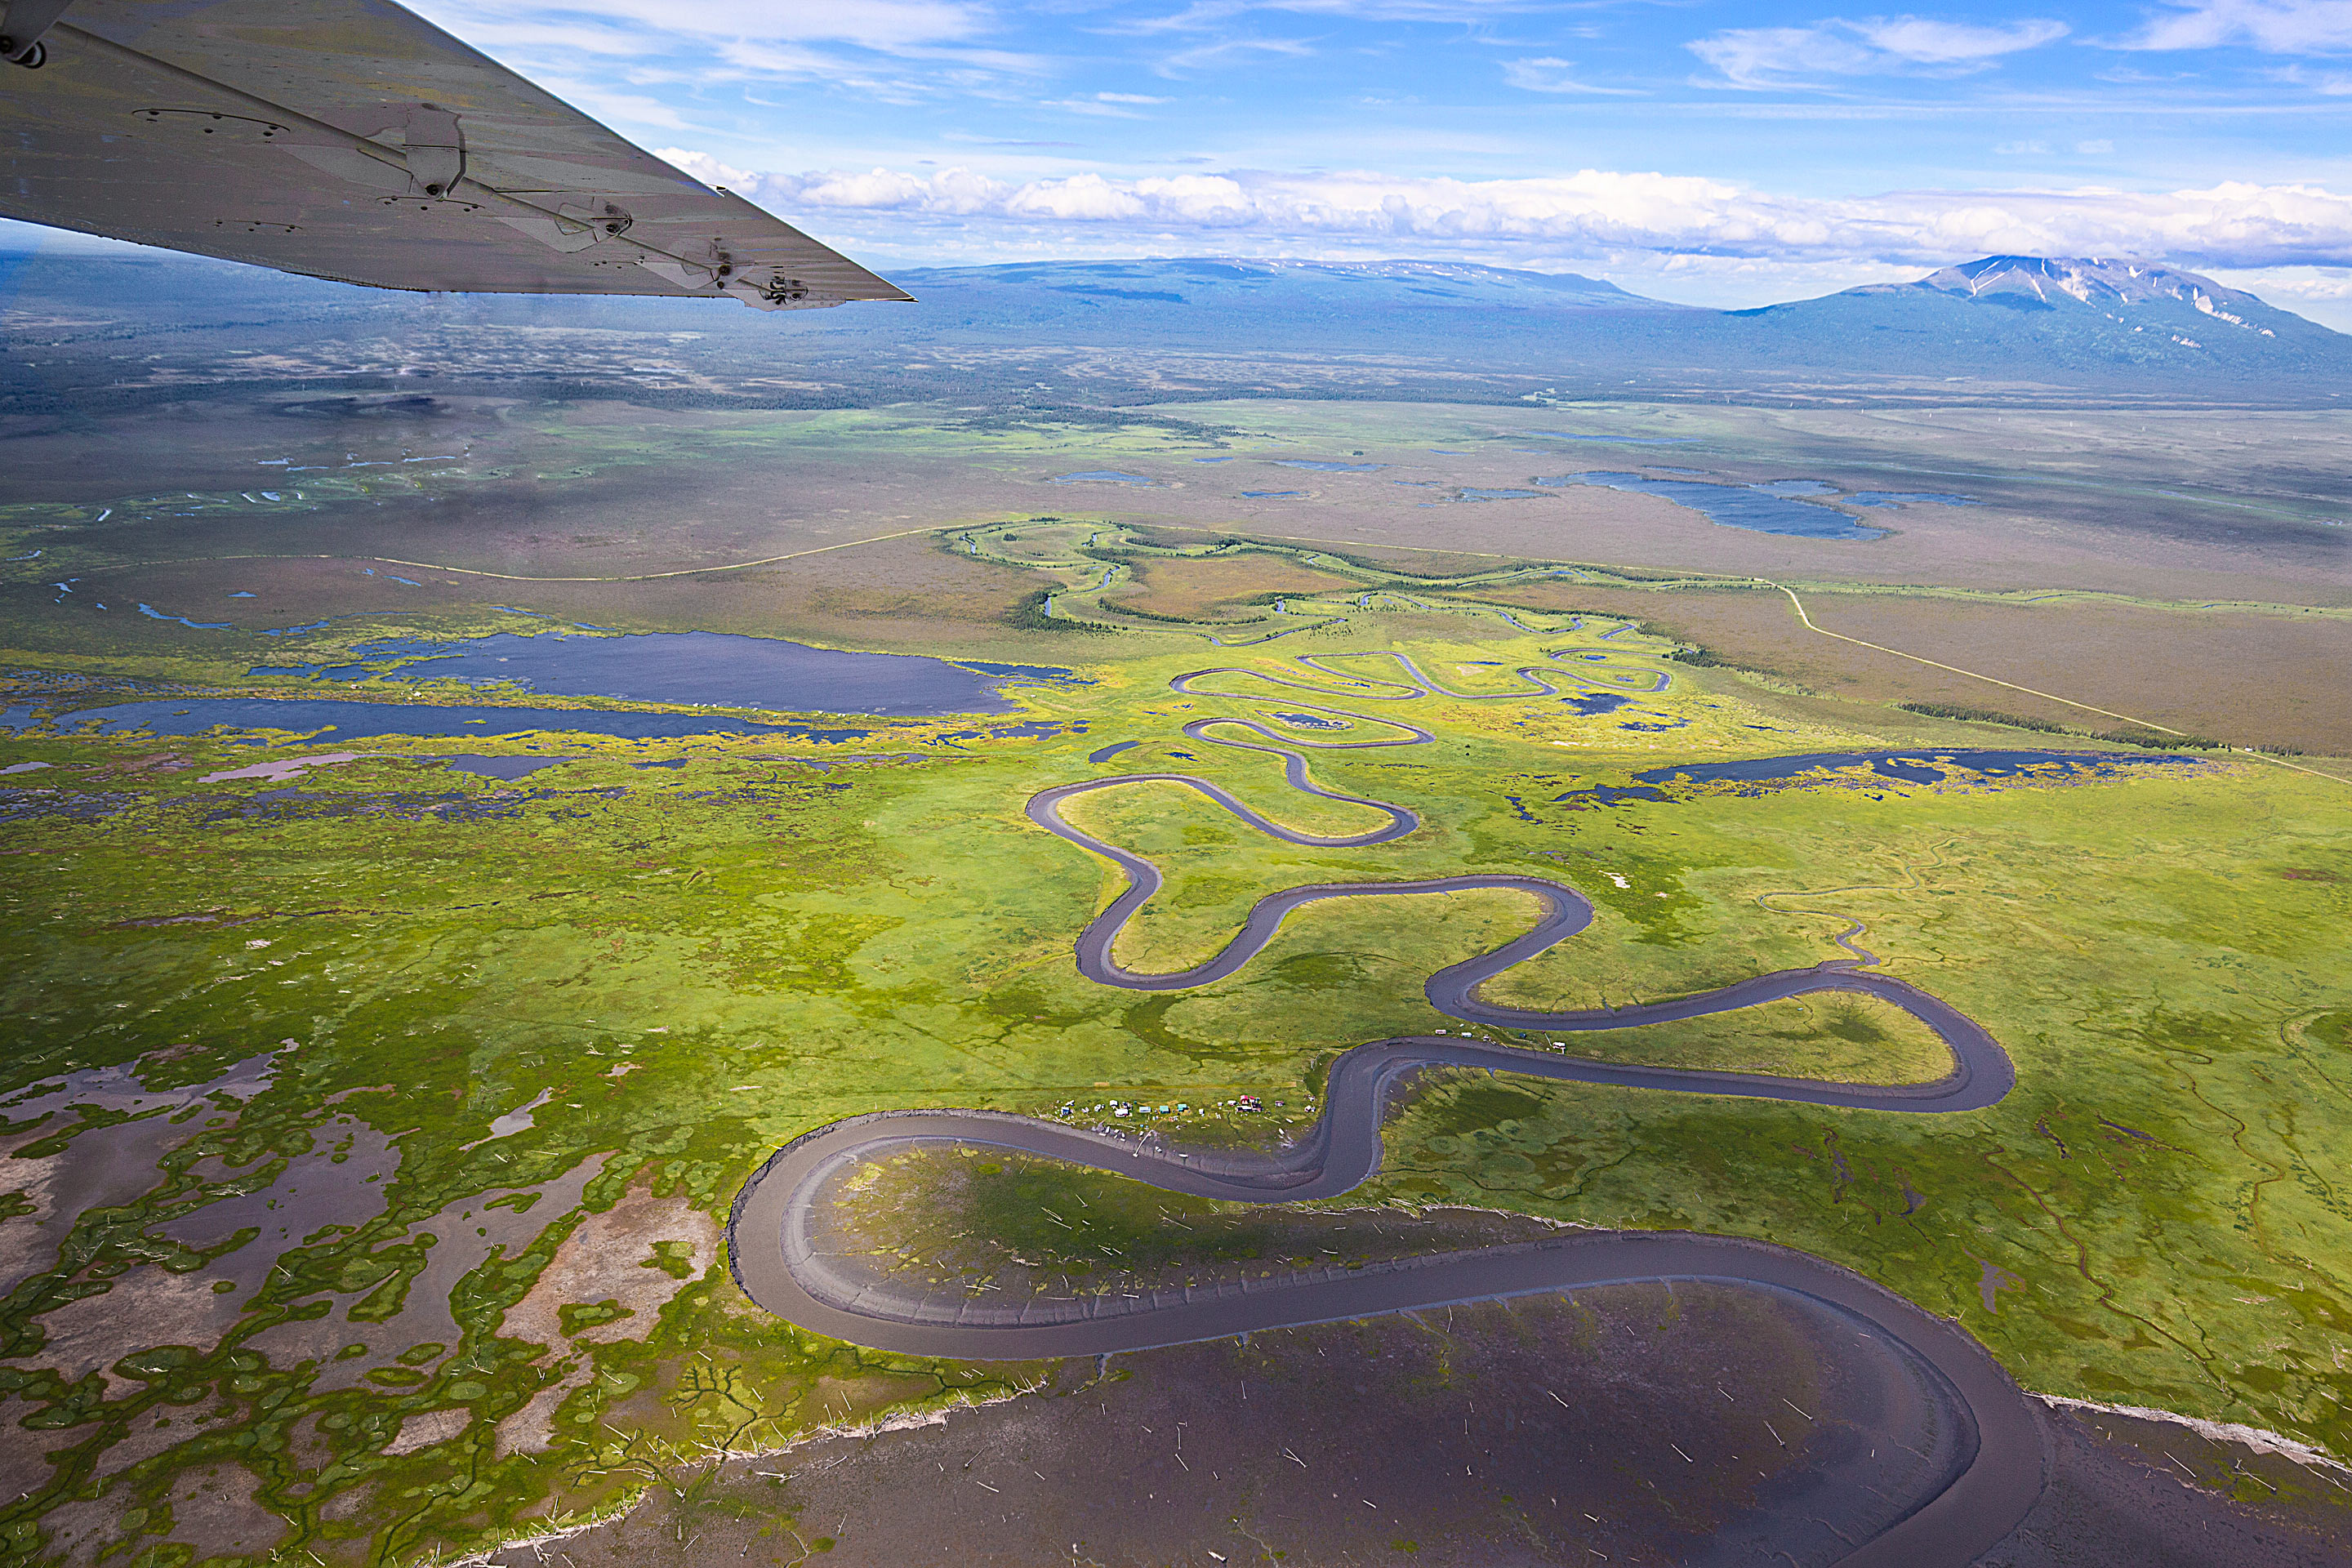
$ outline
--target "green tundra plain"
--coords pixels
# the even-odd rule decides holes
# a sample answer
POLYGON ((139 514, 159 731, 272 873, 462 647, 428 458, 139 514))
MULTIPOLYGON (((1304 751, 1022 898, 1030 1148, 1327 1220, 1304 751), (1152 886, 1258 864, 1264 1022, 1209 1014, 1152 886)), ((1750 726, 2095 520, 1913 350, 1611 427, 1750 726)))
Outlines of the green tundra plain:
MULTIPOLYGON (((561 730, 478 741, 96 733, 46 721, 111 701, 215 694, 362 697, 180 634, 134 651, 24 630, 46 602, 15 587, 0 748, 0 1013, 10 1034, 0 1245, 24 1275, 0 1305, 0 1416, 38 1447, 0 1516, 9 1562, 388 1563, 454 1559, 624 1510, 657 1489, 690 1504, 713 1458, 1029 1390, 1050 1368, 925 1362, 823 1340, 761 1313, 730 1282, 720 1226, 741 1182, 782 1142, 841 1116, 919 1105, 1126 1118, 1173 1140, 1269 1142, 1311 1120, 1324 1065, 1360 1041, 1452 1026, 1421 994, 1426 974, 1526 930, 1533 905, 1498 891, 1315 905, 1231 979, 1151 996, 1096 986, 1073 968, 1071 942, 1120 887, 1117 872, 1024 817, 1037 790, 1122 771, 1196 773, 1297 829, 1344 836, 1380 817, 1288 789, 1276 756, 1187 739, 1182 725, 1221 716, 1328 742, 1304 703, 1429 729, 1433 745, 1305 752, 1324 789, 1410 806, 1423 828, 1374 848, 1278 844, 1180 786, 1140 783, 1084 797, 1072 820, 1159 863, 1169 880, 1119 942, 1121 963, 1164 972, 1206 958, 1261 895, 1304 882, 1512 871, 1569 882, 1594 903, 1592 926, 1489 987, 1503 1003, 1578 1008, 1656 999, 1843 956, 1841 937, 1986 1024, 2017 1062, 2017 1090, 1988 1111, 1912 1117, 1471 1077, 1426 1079, 1399 1113, 1375 1183, 1329 1207, 1752 1236, 1832 1258, 1968 1325, 2030 1391, 2248 1425, 2352 1460, 2352 875, 2340 763, 2236 750, 2095 716, 2068 731, 1834 697, 1712 655, 1670 629, 1676 593, 1776 595, 1747 578, 1626 573, 1533 558, 1408 567, 1398 557, 1043 514, 948 527, 885 546, 917 570, 989 570, 1013 585, 983 655, 1072 672, 1010 682, 1001 719, 866 721, 854 740, 727 734, 640 742, 561 730), (2106 752, 2099 766, 1948 764, 1927 781, 1840 762, 1778 779, 1637 786, 1645 771, 1771 756, 2053 749, 2106 752), (1524 664, 1624 700, 1583 712, 1511 674, 1524 664), (78 1189, 76 1145, 131 1158, 136 1180, 78 1189), (453 768, 466 752, 556 763, 509 782, 453 768), (1402 654, 1449 692, 1391 702, 1402 654), (296 773, 214 779, 309 756, 296 773)), ((1339 1221, 1141 1197, 1116 1178, 1023 1163, 882 1179, 935 1187, 1016 1253, 1181 1271, 1327 1245, 1339 1221)), ((1693 1023, 1573 1037, 1569 1049, 1617 1059, 1899 1083, 1939 1076, 1942 1047, 1905 1015, 1861 999, 1814 998, 1693 1023)), ((541 631, 514 609, 446 605, 401 616, 352 614, 272 645, 278 662, 331 665, 382 637, 541 631)), ((404 700, 646 709, 422 681, 404 700)), ((777 1562, 821 1549, 782 1496, 777 1562)), ((877 1245, 936 1254, 941 1236, 911 1222, 877 1245)), ((983 1279, 1003 1258, 978 1243, 946 1265, 983 1279)), ((663 618, 614 612, 609 630, 667 629, 663 618)))

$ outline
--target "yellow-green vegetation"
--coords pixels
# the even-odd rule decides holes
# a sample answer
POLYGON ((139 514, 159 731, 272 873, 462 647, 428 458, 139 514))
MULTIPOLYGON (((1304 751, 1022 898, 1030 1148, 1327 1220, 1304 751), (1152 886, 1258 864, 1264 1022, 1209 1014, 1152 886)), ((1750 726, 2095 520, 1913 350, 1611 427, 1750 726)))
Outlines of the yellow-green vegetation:
MULTIPOLYGON (((1577 1008, 1662 998, 1841 956, 1841 933, 1984 1023, 2016 1058, 2019 1089, 1991 1110, 1931 1118, 1458 1077, 1436 1081, 1391 1130, 1391 1163, 1360 1203, 1465 1204, 1599 1226, 1697 1227, 1807 1247, 1967 1321, 2030 1388, 2252 1423, 2352 1457, 2338 1344, 2352 1323, 2352 1210, 2336 1189, 2352 1144, 2352 878, 2342 785, 2249 759, 1909 773, 1855 760, 1776 780, 1643 783, 1661 766, 1809 753, 1932 755, 1930 721, 1775 698, 1607 618, 1332 599, 1266 621, 1315 634, 1221 650, 1180 629, 1044 643, 1093 683, 1016 689, 1044 734, 992 736, 940 721, 842 742, 724 735, 635 744, 569 732, 502 742, 370 741, 295 781, 204 777, 322 748, 25 731, 0 743, 5 809, 0 975, 11 1091, 129 1067, 149 1092, 217 1082, 230 1065, 274 1051, 259 1091, 17 1118, 12 1213, 0 1228, 28 1272, 0 1306, 0 1392, 55 1468, 0 1511, 11 1553, 37 1557, 68 1528, 116 1532, 132 1554, 173 1539, 177 1478, 230 1466, 286 1551, 362 1563, 479 1546, 690 1475, 697 1445, 768 1446, 818 1426, 1013 1390, 1025 1374, 872 1355, 804 1335, 751 1309, 717 1258, 717 1227, 740 1183, 784 1140, 840 1116, 906 1106, 980 1106, 1064 1116, 1116 1099, 1139 1124, 1266 1136, 1297 1123, 1329 1058, 1361 1040, 1452 1026, 1422 996, 1427 973, 1525 930, 1527 901, 1499 893, 1326 903, 1300 912, 1241 973, 1197 991, 1137 994, 1079 978, 1070 943, 1118 886, 1115 873, 1023 816, 1036 790, 1123 771, 1194 773, 1302 829, 1360 831, 1373 815, 1289 791, 1275 758, 1185 739, 1187 721, 1333 707, 1425 726, 1433 745, 1308 753, 1323 787, 1410 806, 1425 826, 1372 849, 1308 850, 1269 841, 1188 789, 1135 785, 1075 804, 1073 819, 1161 863, 1169 881, 1118 949, 1138 968, 1177 968, 1213 952, 1258 897, 1302 882, 1509 871, 1566 881, 1594 902, 1591 928, 1496 984, 1497 1000, 1577 1008), (315 1227, 267 1210, 221 1237, 178 1222, 301 1168, 305 1194, 361 1166, 384 1150, 364 1202, 315 1227), (146 1148, 156 1175, 43 1231, 51 1164, 81 1144, 146 1148), (461 749, 571 758, 509 785, 430 762, 461 749), (1465 697, 1364 702, 1400 651, 1465 697), (1301 680, 1326 695, 1234 678, 1179 696, 1168 680, 1214 662, 1301 680), (1522 663, 1577 678, 1615 706, 1526 693, 1522 663), (620 1238, 604 1273, 565 1260, 579 1235, 620 1238)), ((1941 1075, 1940 1047, 1875 1004, 1821 995, 1753 1013, 1567 1042, 1614 1058, 1898 1081, 1941 1075)), ((972 1198, 1021 1238, 1042 1237, 1027 1176, 972 1198)), ((0 699, 40 711, 88 704, 95 689, 22 675, 0 699)), ((341 629, 299 645, 312 657, 349 646, 341 629)))
POLYGON ((1713 1015, 1688 1021, 1559 1037, 1572 1055, 1686 1068, 1709 1068, 1859 1083, 1918 1083, 1941 1079, 1952 1070, 1950 1052, 1927 1026, 1899 1008, 1869 995, 1817 993, 1727 1015, 1713 1015))

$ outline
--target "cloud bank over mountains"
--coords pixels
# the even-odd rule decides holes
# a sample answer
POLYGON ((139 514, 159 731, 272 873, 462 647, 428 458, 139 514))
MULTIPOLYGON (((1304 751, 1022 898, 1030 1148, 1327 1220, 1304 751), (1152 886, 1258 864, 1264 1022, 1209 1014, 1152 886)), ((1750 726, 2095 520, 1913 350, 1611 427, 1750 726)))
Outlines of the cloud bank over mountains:
POLYGON ((1633 251, 1805 262, 1843 260, 1932 266, 1985 254, 2161 256, 2180 263, 2238 268, 2352 266, 2352 199, 2315 185, 2235 184, 2158 193, 2099 189, 1906 191, 1846 198, 1787 197, 1701 177, 1587 170, 1566 176, 1470 180, 1372 174, 1221 173, 1119 179, 1091 173, 1013 183, 961 167, 919 174, 887 169, 792 174, 736 170, 687 149, 662 154, 698 176, 790 214, 885 215, 1024 231, 1034 240, 1119 237, 1195 240, 1204 248, 1259 253, 1361 249, 1364 254, 1448 255, 1510 245, 1524 254, 1566 260, 1633 251))
POLYGON ((1337 259, 1409 256, 1596 272, 1697 303, 1759 303, 1996 253, 2143 256, 2231 273, 2352 317, 2352 0, 1996 0, 1914 10, 1834 6, 1818 0, 818 0, 772 7, 721 0, 410 0, 430 16, 635 139, 884 266, 1204 252, 1337 259))

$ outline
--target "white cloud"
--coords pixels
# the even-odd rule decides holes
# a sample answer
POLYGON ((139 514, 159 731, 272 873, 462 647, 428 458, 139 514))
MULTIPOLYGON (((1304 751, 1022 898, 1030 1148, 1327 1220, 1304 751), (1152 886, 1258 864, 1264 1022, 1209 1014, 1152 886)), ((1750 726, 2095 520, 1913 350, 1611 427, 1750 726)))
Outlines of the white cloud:
POLYGON ((1824 76, 1909 73, 1948 74, 1983 68, 2005 55, 2036 47, 2064 37, 2070 29, 2057 21, 2029 19, 1997 26, 1949 23, 1911 16, 1854 20, 1832 18, 1811 26, 1728 29, 1691 43, 1686 47, 1720 74, 1726 85, 1758 89, 1803 86, 1824 76))
POLYGON ((915 45, 961 41, 981 33, 989 20, 983 7, 960 0, 797 0, 790 5, 751 5, 734 0, 564 0, 561 6, 532 4, 526 0, 423 0, 415 8, 463 38, 475 39, 532 33, 575 47, 615 48, 611 39, 640 47, 683 34, 700 38, 751 42, 839 42, 886 51, 915 45))
POLYGON ((2151 18, 2139 33, 2117 42, 2116 47, 2149 50, 2195 50, 2242 44, 2268 53, 2326 55, 2352 52, 2352 0, 2198 0, 2151 18))
POLYGON ((1875 68, 1880 56, 1825 27, 1733 28, 1691 43, 1686 47, 1732 86, 1759 89, 1780 87, 1823 74, 1861 74, 1875 68))
POLYGON ((665 100, 632 92, 618 90, 599 83, 543 75, 539 84, 581 110, 602 121, 625 121, 643 125, 657 126, 673 132, 688 132, 696 129, 681 117, 676 106, 665 100))
POLYGON ((1997 144, 1994 149, 1995 153, 2007 156, 2044 155, 2050 152, 2049 143, 2037 140, 2026 141, 2014 141, 1997 144))
POLYGON ((2101 156, 2110 154, 2115 151, 2115 144, 2110 139, 2078 141, 2074 145, 2074 150, 2077 154, 2087 156, 2101 156))
POLYGON ((2255 294, 2266 301, 2297 312, 2340 331, 2352 332, 2352 270, 2297 267, 2238 270, 2216 267, 2210 270, 2217 282, 2255 294))
POLYGON ((1231 37, 1197 45, 1165 57, 1155 68, 1160 74, 1172 76, 1194 69, 1228 63, 1234 58, 1255 55, 1307 58, 1317 52, 1307 41, 1283 37, 1249 36, 1231 37))
POLYGON ((837 53, 796 44, 730 39, 716 46, 714 53, 729 70, 738 75, 793 79, 837 80, 858 74, 857 68, 837 53))
POLYGON ((1484 23, 1514 13, 1542 11, 1549 8, 1541 0, 1258 0, 1268 8, 1298 13, 1339 16, 1380 21, 1460 24, 1484 23))
POLYGON ((1038 100, 1037 108, 1056 109, 1068 112, 1104 118, 1112 118, 1134 121, 1147 118, 1136 110, 1098 98, 1075 98, 1038 100))
POLYGON ((1958 24, 1906 16, 1842 24, 1886 54, 1907 63, 1934 66, 1969 65, 2042 46, 2065 37, 2070 29, 2063 23, 2045 19, 2026 19, 2000 27, 1958 24))
POLYGON ((1274 11, 1367 21, 1470 25, 1488 22, 1512 14, 1545 10, 1544 0, 1194 0, 1182 10, 1164 16, 1120 24, 1139 30, 1194 29, 1214 26, 1254 11, 1274 11))
POLYGON ((1572 78, 1573 61, 1551 57, 1540 57, 1504 62, 1504 75, 1507 85, 1524 90, 1546 93, 1632 95, 1633 89, 1598 87, 1572 78))
POLYGON ((751 175, 674 149, 662 154, 703 178, 728 184, 790 217, 892 218, 901 245, 916 228, 986 243, 1088 247, 1147 239, 1181 249, 1296 254, 1304 246, 1383 255, 1476 256, 1514 265, 1606 256, 1700 256, 1776 263, 1937 266, 1990 253, 2149 256, 2191 264, 2249 268, 2352 266, 2352 199, 2316 185, 2233 183, 2165 193, 2100 188, 1904 192, 1837 199, 1782 196, 1721 181, 1679 175, 1591 170, 1558 177, 1462 181, 1361 172, 1303 174, 1238 172, 1118 179, 1093 173, 1013 182, 963 167, 913 174, 887 169, 751 175))
POLYGON ((1130 120, 1142 120, 1148 118, 1132 106, 1162 105, 1173 100, 1168 97, 1109 91, 1099 91, 1086 97, 1040 100, 1038 107, 1097 117, 1130 120))

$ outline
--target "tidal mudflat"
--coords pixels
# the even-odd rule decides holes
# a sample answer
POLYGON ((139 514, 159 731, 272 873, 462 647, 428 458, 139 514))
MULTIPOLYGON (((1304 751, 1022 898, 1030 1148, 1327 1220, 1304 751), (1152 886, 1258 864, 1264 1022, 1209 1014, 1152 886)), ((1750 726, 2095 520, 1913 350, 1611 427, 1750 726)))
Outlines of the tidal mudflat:
MULTIPOLYGON (((731 1462, 690 1503, 664 1498, 625 1522, 562 1543, 579 1568, 802 1555, 846 1563, 1089 1562, 1516 1564, 1658 1561, 1757 1561, 1829 1564, 1933 1491, 1966 1438, 1950 1408, 1892 1352, 1802 1299, 1681 1281, 1633 1285, 1255 1334, 1232 1341, 1066 1363, 1032 1396, 906 1429, 823 1438, 772 1458, 731 1462)), ((527 1550, 494 1559, 505 1568, 532 1562, 527 1550)))

